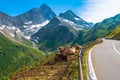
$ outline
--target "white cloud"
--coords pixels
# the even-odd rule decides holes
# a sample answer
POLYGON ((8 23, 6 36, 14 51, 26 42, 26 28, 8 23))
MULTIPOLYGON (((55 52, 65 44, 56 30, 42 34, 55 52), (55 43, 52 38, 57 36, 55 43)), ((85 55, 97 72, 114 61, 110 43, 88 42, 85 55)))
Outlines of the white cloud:
POLYGON ((85 20, 91 22, 95 22, 93 23, 99 22, 106 18, 108 18, 114 16, 119 13, 120 13, 120 0, 89 0, 86 5, 82 8, 80 8, 77 10, 80 17, 81 17, 85 20))

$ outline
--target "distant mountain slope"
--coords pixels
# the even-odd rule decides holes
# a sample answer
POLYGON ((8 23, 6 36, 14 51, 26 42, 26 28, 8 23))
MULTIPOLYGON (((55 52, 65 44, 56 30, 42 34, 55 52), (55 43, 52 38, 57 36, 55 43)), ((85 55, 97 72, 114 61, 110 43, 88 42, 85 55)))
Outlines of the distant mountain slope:
POLYGON ((0 28, 2 25, 11 26, 9 27, 16 26, 17 26, 17 23, 16 25, 17 21, 14 21, 16 20, 12 17, 2 12, 0 12, 0 28))
POLYGON ((79 17, 74 13, 73 12, 72 10, 68 10, 64 13, 60 13, 59 17, 60 17, 66 20, 67 22, 67 20, 73 22, 74 25, 72 26, 76 26, 74 27, 81 29, 86 29, 91 28, 92 25, 85 21, 81 18, 79 17))
POLYGON ((12 33, 9 33, 15 36, 17 36, 13 33, 15 33, 15 31, 19 30, 19 31, 21 35, 25 35, 25 37, 29 39, 31 35, 32 35, 37 32, 40 28, 48 24, 50 20, 54 18, 56 15, 52 10, 50 7, 45 4, 42 5, 38 8, 34 8, 29 11, 14 17, 12 17, 2 12, 0 12, 0 30, 3 30, 4 28, 8 28, 7 30, 12 33))
POLYGON ((55 50, 57 47, 65 45, 72 44, 76 38, 78 34, 79 31, 84 30, 91 28, 89 25, 89 23, 88 23, 81 18, 76 15, 70 10, 69 10, 64 13, 60 13, 60 15, 59 16, 52 19, 47 25, 43 27, 36 33, 31 37, 32 40, 38 44, 38 48, 41 50, 48 51, 55 50))
POLYGON ((22 27, 23 30, 21 31, 23 31, 25 35, 30 36, 34 34, 36 32, 42 27, 49 23, 49 21, 55 17, 56 15, 53 11, 48 5, 44 4, 43 4, 38 8, 34 8, 29 11, 15 17, 14 18, 19 21, 23 22, 22 27))
POLYGON ((88 29, 90 30, 85 30, 79 31, 77 36, 73 42, 71 43, 74 44, 81 44, 82 45, 86 43, 96 39, 97 38, 95 34, 91 31, 93 29, 88 29))
POLYGON ((49 51, 54 50, 58 47, 61 46, 71 43, 74 39, 75 38, 75 34, 74 33, 70 31, 71 30, 66 27, 67 26, 59 25, 58 25, 60 22, 59 18, 55 17, 57 18, 52 19, 50 23, 44 27, 40 29, 37 33, 32 36, 32 40, 36 42, 38 45, 39 49, 44 50, 45 52, 45 50, 49 51))
POLYGON ((44 54, 41 52, 32 48, 16 43, 10 40, 5 37, 0 33, 0 80, 8 79, 7 78, 7 77, 13 74, 14 73, 15 73, 22 68, 26 66, 29 67, 33 65, 31 64, 35 64, 34 63, 42 61, 44 58, 44 54))
POLYGON ((109 32, 110 31, 114 29, 115 27, 116 29, 116 26, 120 25, 120 14, 119 14, 115 16, 104 20, 102 22, 95 24, 94 29, 93 27, 93 31, 97 37, 105 37, 109 32))
POLYGON ((50 20, 56 16, 56 15, 52 10, 52 9, 45 4, 43 4, 38 8, 34 8, 29 11, 15 17, 16 18, 21 20, 25 23, 26 21, 26 23, 31 21, 33 24, 39 24, 45 21, 46 20, 50 20))
MULTIPOLYGON (((83 40, 83 44, 89 41, 94 40, 98 38, 102 38, 107 36, 110 31, 114 29, 118 26, 120 25, 120 14, 119 14, 115 16, 104 20, 101 22, 95 24, 94 27, 89 30, 83 33, 85 34, 82 34, 86 36, 84 38, 83 36, 82 42, 83 40)), ((78 36, 81 36, 81 34, 78 34, 78 36)), ((77 41, 76 39, 76 42, 79 42, 80 40, 77 41)), ((78 37, 78 39, 79 39, 79 38, 78 37)))
POLYGON ((120 40, 120 26, 117 26, 114 30, 110 31, 110 32, 107 36, 106 38, 108 38, 120 40))

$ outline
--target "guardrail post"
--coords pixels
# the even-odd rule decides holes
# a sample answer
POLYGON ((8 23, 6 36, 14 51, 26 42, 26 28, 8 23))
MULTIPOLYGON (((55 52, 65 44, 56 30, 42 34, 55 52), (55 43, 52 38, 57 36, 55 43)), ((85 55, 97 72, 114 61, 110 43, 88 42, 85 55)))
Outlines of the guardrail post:
POLYGON ((79 54, 78 59, 78 80, 83 80, 82 67, 81 62, 82 56, 82 51, 83 53, 82 49, 83 51, 83 46, 79 54))

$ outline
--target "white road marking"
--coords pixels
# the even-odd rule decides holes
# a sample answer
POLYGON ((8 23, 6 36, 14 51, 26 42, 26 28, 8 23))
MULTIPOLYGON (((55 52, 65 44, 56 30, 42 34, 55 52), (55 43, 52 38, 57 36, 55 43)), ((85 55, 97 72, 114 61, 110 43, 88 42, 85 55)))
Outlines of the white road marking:
POLYGON ((120 53, 116 48, 114 42, 113 43, 113 49, 114 49, 116 53, 120 55, 120 53))
POLYGON ((90 80, 97 80, 97 78, 94 71, 91 58, 92 51, 94 47, 89 51, 88 58, 88 62, 89 72, 90 80))

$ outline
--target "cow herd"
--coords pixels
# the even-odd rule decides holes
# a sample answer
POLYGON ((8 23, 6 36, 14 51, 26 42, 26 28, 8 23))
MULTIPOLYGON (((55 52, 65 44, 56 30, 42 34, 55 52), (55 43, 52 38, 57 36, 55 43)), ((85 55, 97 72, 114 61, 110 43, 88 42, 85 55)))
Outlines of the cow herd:
POLYGON ((55 54, 54 61, 69 61, 68 56, 73 55, 74 55, 78 54, 81 48, 81 46, 80 45, 76 45, 72 47, 63 48, 65 47, 59 47, 58 49, 58 53, 55 54))

